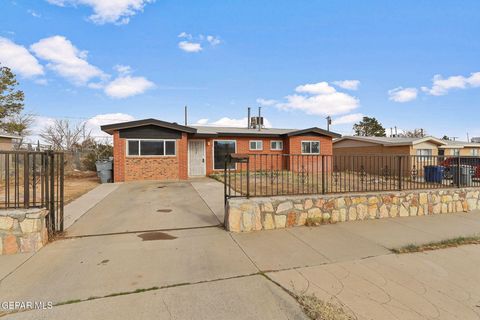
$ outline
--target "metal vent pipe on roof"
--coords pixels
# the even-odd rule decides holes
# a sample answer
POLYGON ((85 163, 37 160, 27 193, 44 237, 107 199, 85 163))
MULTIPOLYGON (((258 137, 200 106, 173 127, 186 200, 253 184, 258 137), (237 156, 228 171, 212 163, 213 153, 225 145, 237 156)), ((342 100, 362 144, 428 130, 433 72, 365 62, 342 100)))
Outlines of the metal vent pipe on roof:
POLYGON ((251 122, 250 124, 251 118, 251 109, 252 108, 248 107, 248 111, 247 122, 247 128, 250 129, 251 127, 251 122))

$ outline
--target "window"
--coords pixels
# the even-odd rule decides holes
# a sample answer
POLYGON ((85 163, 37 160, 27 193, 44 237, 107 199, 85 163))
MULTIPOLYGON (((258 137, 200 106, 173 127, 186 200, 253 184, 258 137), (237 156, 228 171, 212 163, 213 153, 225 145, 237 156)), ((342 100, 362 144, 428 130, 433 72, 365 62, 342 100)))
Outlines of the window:
POLYGON ((318 141, 302 141, 302 154, 319 154, 320 152, 320 142, 318 141))
POLYGON ((479 153, 480 155, 479 149, 471 149, 471 156, 479 156, 479 153))
POLYGON ((455 156, 459 156, 460 154, 460 149, 452 149, 451 151, 451 155, 455 156))
POLYGON ((176 144, 174 140, 127 140, 127 155, 130 156, 176 156, 176 144))
POLYGON ((273 150, 283 150, 283 141, 271 141, 270 145, 270 149, 273 150))
POLYGON ((263 142, 260 140, 253 140, 249 142, 249 149, 252 150, 263 150, 263 142))
POLYGON ((419 156, 432 156, 433 152, 433 150, 431 149, 417 149, 416 151, 416 155, 419 156))
MULTIPOLYGON (((226 155, 231 154, 236 152, 236 141, 232 140, 218 140, 214 141, 213 151, 214 161, 214 170, 220 170, 224 169, 225 165, 225 159, 226 155)), ((235 169, 235 164, 231 164, 229 168, 231 169, 235 169)))

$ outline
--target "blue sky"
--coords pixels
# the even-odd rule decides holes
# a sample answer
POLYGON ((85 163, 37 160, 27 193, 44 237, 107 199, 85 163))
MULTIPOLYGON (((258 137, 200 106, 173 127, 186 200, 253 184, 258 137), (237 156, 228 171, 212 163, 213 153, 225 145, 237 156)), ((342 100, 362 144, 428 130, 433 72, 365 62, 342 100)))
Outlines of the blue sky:
POLYGON ((260 1, 72 0, 5 0, 0 2, 0 62, 16 71, 26 96, 26 110, 39 116, 36 131, 54 118, 66 118, 78 121, 90 119, 89 126, 119 120, 152 117, 169 121, 183 122, 183 106, 188 104, 190 122, 230 124, 242 123, 247 107, 263 106, 263 114, 274 127, 304 128, 314 126, 325 127, 325 117, 331 114, 335 124, 331 129, 346 134, 351 133, 352 122, 363 115, 374 116, 388 128, 396 126, 402 129, 424 128, 428 133, 439 136, 447 135, 466 139, 466 134, 480 136, 479 115, 480 85, 480 1, 260 1))

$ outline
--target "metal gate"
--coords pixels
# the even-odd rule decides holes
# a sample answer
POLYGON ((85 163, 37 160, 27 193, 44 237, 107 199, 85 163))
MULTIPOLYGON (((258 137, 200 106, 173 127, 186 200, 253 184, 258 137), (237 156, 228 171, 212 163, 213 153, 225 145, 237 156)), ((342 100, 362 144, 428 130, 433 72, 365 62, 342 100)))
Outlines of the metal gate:
POLYGON ((63 232, 64 200, 64 154, 60 152, 48 151, 0 151, 0 209, 39 208, 46 208, 48 211, 46 222, 48 228, 49 236, 52 236, 59 232, 63 232))

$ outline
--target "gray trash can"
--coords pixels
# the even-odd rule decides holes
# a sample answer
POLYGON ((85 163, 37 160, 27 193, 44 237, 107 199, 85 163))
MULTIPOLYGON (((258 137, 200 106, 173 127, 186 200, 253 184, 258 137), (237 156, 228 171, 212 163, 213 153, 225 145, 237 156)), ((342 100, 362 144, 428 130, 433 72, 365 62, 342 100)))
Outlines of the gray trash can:
POLYGON ((465 165, 461 165, 459 166, 453 165, 450 170, 453 177, 453 181, 455 185, 460 186, 471 186, 472 184, 472 177, 473 167, 471 166, 465 165))
POLYGON ((108 183, 113 181, 112 177, 113 165, 113 161, 109 159, 110 160, 97 160, 96 162, 97 174, 100 179, 101 183, 108 183))

